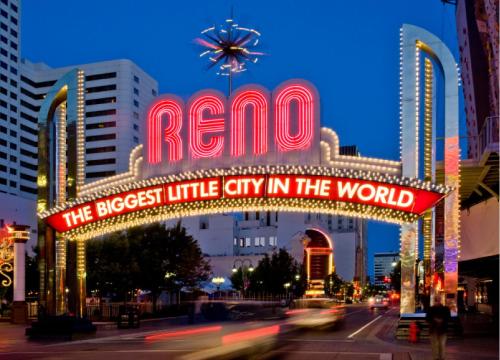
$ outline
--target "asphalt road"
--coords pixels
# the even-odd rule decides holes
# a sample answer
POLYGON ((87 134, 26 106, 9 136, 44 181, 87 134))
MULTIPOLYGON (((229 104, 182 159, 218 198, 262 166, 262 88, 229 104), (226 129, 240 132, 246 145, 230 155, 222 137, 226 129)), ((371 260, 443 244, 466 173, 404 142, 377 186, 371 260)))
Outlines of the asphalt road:
POLYGON ((391 359, 394 348, 378 339, 375 334, 394 324, 397 319, 398 308, 392 308, 387 311, 369 310, 365 305, 352 305, 347 307, 344 322, 332 329, 297 329, 291 326, 289 320, 245 321, 233 322, 205 323, 190 325, 164 325, 144 326, 138 329, 102 332, 95 338, 70 342, 46 343, 27 342, 8 349, 0 355, 0 359, 103 359, 108 360, 117 359, 122 360, 135 359, 183 359, 190 360, 212 358, 216 359, 233 358, 235 354, 245 357, 249 355, 254 358, 307 359, 391 359))

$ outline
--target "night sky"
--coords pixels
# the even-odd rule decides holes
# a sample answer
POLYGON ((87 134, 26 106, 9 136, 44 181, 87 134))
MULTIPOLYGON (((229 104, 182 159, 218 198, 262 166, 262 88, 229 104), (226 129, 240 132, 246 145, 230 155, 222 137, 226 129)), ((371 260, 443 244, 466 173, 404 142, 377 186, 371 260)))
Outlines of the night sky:
MULTIPOLYGON (((206 71, 206 59, 198 58, 199 49, 193 41, 202 29, 225 21, 233 7, 234 17, 240 25, 255 28, 261 32, 261 50, 267 54, 248 71, 237 76, 234 83, 235 87, 248 83, 262 84, 271 90, 281 82, 291 78, 303 78, 309 80, 318 88, 321 99, 322 125, 333 128, 338 134, 342 145, 356 144, 363 155, 397 160, 399 156, 398 88, 399 84, 399 28, 404 23, 410 23, 427 29, 442 39, 450 48, 458 61, 454 6, 442 4, 441 0, 331 1, 254 0, 250 1, 212 1, 88 0, 80 2, 56 1, 22 0, 21 49, 23 58, 57 67, 124 58, 131 59, 159 82, 160 93, 175 93, 186 98, 196 91, 205 88, 215 88, 226 92, 226 78, 217 77, 214 71, 206 71)), ((371 221, 368 226, 369 270, 372 274, 373 252, 399 251, 399 227, 371 221)))

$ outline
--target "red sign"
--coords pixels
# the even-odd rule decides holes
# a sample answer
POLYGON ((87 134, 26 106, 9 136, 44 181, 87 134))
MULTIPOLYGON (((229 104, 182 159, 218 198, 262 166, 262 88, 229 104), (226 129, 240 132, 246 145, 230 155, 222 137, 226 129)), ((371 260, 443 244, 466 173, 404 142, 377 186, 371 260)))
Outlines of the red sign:
POLYGON ((52 215, 47 218, 47 223, 59 232, 65 232, 104 219, 156 207, 192 202, 222 199, 269 198, 296 198, 343 202, 374 206, 419 215, 436 204, 444 195, 436 192, 387 183, 348 178, 321 176, 283 175, 239 175, 237 176, 224 176, 166 183, 125 192, 105 197, 84 203, 52 215))

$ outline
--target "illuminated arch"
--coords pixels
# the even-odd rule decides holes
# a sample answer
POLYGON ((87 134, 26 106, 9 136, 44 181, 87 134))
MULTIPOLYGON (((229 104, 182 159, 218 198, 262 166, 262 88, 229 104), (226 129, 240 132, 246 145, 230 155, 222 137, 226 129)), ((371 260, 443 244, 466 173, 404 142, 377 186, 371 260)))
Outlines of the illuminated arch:
POLYGON ((315 227, 306 229, 305 233, 304 248, 304 263, 306 267, 306 274, 308 282, 308 289, 305 293, 311 295, 324 293, 324 278, 334 272, 333 242, 328 234, 318 228, 315 227), (318 263, 326 262, 322 265, 326 268, 322 271, 315 275, 311 266, 314 262, 318 263))
MULTIPOLYGON (((456 63, 450 50, 439 38, 422 28, 404 23, 400 31, 400 73, 401 77, 400 90, 401 148, 402 175, 419 179, 420 148, 419 134, 421 97, 420 90, 420 71, 422 54, 426 55, 425 64, 425 83, 426 87, 424 109, 424 174, 431 182, 435 174, 435 117, 433 105, 433 85, 432 73, 433 69, 440 72, 444 81, 444 93, 442 99, 444 103, 444 171, 445 185, 454 189, 444 202, 444 242, 445 246, 444 267, 446 302, 451 309, 456 311, 456 296, 458 281, 459 229, 459 192, 460 188, 459 169, 460 156, 458 126, 458 75, 456 63)), ((415 261, 418 255, 418 222, 401 226, 402 295, 401 300, 401 313, 411 313, 415 312, 415 261)), ((431 210, 424 220, 424 254, 427 269, 431 268, 432 251, 434 240, 434 226, 435 212, 431 210)))
MULTIPOLYGON (((38 117, 38 170, 37 183, 38 187, 37 204, 38 211, 43 211, 78 197, 78 192, 85 182, 84 135, 84 74, 82 70, 73 69, 61 77, 50 89, 41 105, 38 117), (58 113, 57 121, 53 118, 58 113), (52 129, 56 128, 55 137, 52 129)), ((41 303, 45 306, 50 313, 61 314, 66 311, 65 277, 66 269, 66 239, 58 234, 43 221, 39 221, 38 232, 38 245, 42 255, 39 262, 41 303)), ((73 291, 83 294, 85 293, 84 275, 85 271, 84 246, 84 241, 77 241, 77 260, 76 267, 78 282, 73 291)), ((79 314, 83 314, 84 303, 80 300, 77 306, 79 314)))

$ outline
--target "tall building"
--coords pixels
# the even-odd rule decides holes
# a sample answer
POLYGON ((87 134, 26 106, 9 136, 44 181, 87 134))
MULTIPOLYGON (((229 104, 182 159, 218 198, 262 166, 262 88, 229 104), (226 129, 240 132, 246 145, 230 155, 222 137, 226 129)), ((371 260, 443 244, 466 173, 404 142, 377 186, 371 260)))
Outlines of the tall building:
POLYGON ((32 242, 35 238, 36 230, 36 222, 33 216, 26 220, 26 214, 35 214, 35 203, 29 199, 30 193, 23 192, 24 188, 21 187, 22 177, 21 173, 22 155, 25 148, 23 143, 25 130, 25 126, 21 117, 20 94, 20 2, 16 0, 0 0, 0 204, 0 226, 14 222, 32 224, 32 242))
POLYGON ((459 266, 458 306, 461 310, 471 308, 492 316, 498 327, 499 299, 499 277, 498 273, 499 261, 499 204, 498 200, 499 188, 499 100, 498 86, 499 80, 498 72, 499 54, 499 0, 457 0, 456 21, 462 71, 462 83, 466 108, 466 119, 468 139, 468 159, 462 162, 461 175, 461 215, 460 219, 461 247, 459 266))
POLYGON ((390 277, 390 275, 393 270, 395 265, 400 259, 399 253, 395 252, 388 252, 384 253, 374 253, 374 284, 380 286, 384 286, 388 283, 384 280, 390 277))
POLYGON ((37 224, 36 215, 38 147, 38 126, 37 119, 41 104, 47 92, 56 81, 73 68, 81 68, 85 74, 85 88, 86 182, 91 182, 114 174, 128 171, 130 151, 138 144, 143 142, 145 112, 149 104, 157 94, 158 83, 130 60, 109 61, 58 68, 52 68, 42 63, 34 64, 28 61, 20 59, 20 5, 18 0, 0 0, 0 201, 3 205, 0 209, 0 225, 16 222, 30 225, 32 233, 29 245, 35 245, 37 224))
MULTIPOLYGON (((148 105, 158 93, 158 83, 130 60, 117 60, 78 65, 59 68, 51 68, 42 63, 33 64, 24 59, 21 64, 20 93, 21 117, 26 133, 23 147, 31 154, 36 153, 36 122, 39 109, 46 93, 57 80, 73 68, 79 68, 85 72, 85 166, 87 183, 109 176, 128 171, 130 151, 143 141, 143 133, 145 133, 145 118, 148 105)), ((31 172, 27 169, 28 176, 22 184, 29 193, 36 194, 35 178, 36 171, 31 172)), ((36 170, 36 161, 33 155, 23 160, 36 170)))
POLYGON ((488 132, 496 133, 498 143, 498 85, 499 39, 498 0, 461 0, 457 1, 456 20, 461 65, 468 139, 468 157, 476 159, 481 156, 486 144, 484 138, 488 136, 488 132))

